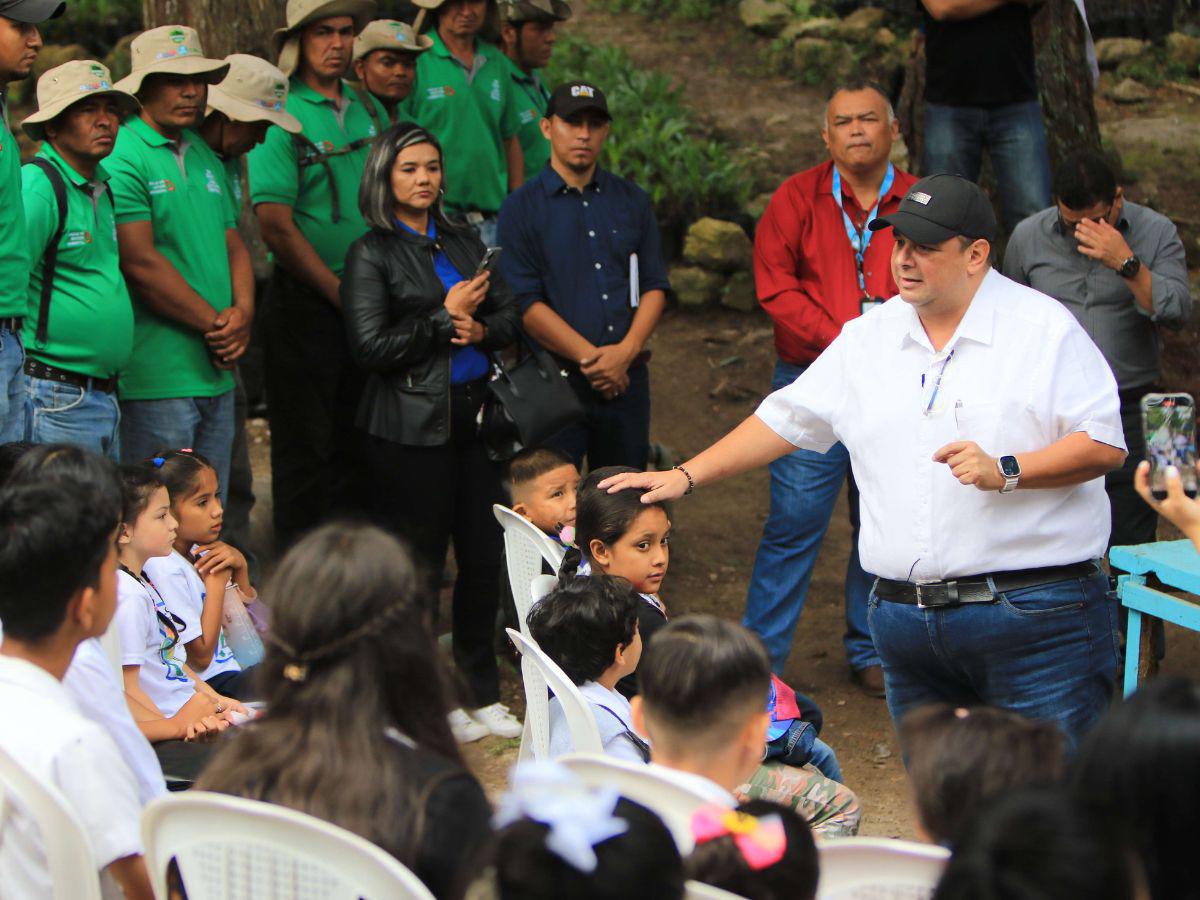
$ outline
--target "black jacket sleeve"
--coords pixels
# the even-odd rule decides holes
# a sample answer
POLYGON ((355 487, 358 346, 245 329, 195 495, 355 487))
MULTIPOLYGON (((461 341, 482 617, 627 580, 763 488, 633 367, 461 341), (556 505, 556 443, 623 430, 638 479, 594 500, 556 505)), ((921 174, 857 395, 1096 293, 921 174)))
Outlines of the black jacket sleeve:
POLYGON ((511 293, 498 270, 492 273, 488 295, 486 299, 487 307, 479 318, 487 330, 485 338, 478 347, 483 350, 497 350, 513 344, 519 339, 521 331, 521 314, 511 293))

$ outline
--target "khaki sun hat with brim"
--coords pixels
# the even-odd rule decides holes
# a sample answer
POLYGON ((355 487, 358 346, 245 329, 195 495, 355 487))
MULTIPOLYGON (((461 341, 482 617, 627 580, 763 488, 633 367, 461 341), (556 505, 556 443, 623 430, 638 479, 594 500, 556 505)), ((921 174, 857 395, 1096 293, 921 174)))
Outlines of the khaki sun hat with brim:
POLYGON ((247 123, 266 122, 278 126, 288 133, 297 134, 302 131, 302 125, 296 117, 285 111, 289 88, 287 77, 275 66, 259 57, 243 54, 233 54, 224 59, 229 65, 228 75, 219 84, 210 88, 207 97, 208 109, 219 111, 232 121, 247 123))
POLYGON ((133 95, 113 85, 110 72, 102 63, 92 60, 73 60, 51 69, 42 74, 37 83, 38 110, 23 120, 22 128, 34 140, 44 140, 44 125, 59 116, 76 103, 102 96, 111 96, 120 104, 122 118, 136 113, 141 106, 133 95))
POLYGON ((355 33, 361 32, 378 13, 377 0, 288 0, 286 11, 286 26, 275 31, 272 36, 274 48, 278 55, 278 68, 289 77, 296 71, 300 60, 300 29, 307 25, 320 20, 337 16, 350 16, 354 21, 355 33))
POLYGON ((166 25, 146 31, 134 39, 130 46, 132 66, 130 74, 114 86, 119 89, 135 95, 141 90, 145 77, 158 74, 202 76, 210 85, 219 83, 228 71, 228 64, 221 60, 205 58, 197 30, 181 25, 166 25))
POLYGON ((563 0, 499 0, 499 14, 502 22, 515 23, 546 21, 562 22, 572 18, 572 8, 563 0))
POLYGON ((354 41, 352 62, 356 62, 375 50, 388 50, 413 54, 420 54, 433 47, 433 39, 427 35, 417 35, 408 24, 394 20, 383 19, 370 22, 357 36, 354 41))

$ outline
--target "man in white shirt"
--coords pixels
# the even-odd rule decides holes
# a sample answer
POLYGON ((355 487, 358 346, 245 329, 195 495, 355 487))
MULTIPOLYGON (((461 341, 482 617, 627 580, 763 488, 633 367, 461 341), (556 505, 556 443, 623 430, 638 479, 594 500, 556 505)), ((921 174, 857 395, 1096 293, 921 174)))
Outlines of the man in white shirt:
POLYGON ((988 262, 997 222, 982 190, 958 176, 936 175, 915 183, 895 213, 872 222, 872 229, 894 227, 893 272, 900 294, 850 324, 798 380, 769 396, 755 413, 715 445, 670 472, 618 476, 601 487, 650 487, 643 503, 679 497, 702 485, 764 464, 797 447, 823 452, 839 440, 848 448, 862 503, 861 562, 879 576, 868 607, 871 635, 882 659, 890 713, 897 722, 910 708, 929 702, 986 703, 1057 722, 1076 740, 1108 705, 1116 667, 1115 605, 1097 561, 1105 552, 1110 520, 1102 475, 1122 465, 1125 455, 1116 384, 1099 350, 1060 303, 995 273, 988 262))
MULTIPOLYGON (((105 896, 150 900, 153 896, 143 859, 139 828, 141 809, 136 781, 106 730, 83 716, 61 682, 80 643, 104 633, 114 613, 116 601, 116 533, 121 511, 108 502, 103 488, 51 483, 10 487, 0 492, 0 618, 6 628, 0 651, 0 715, 9 725, 0 731, 0 748, 44 785, 56 789, 67 801, 87 836, 105 896)), ((0 822, 0 884, 6 897, 54 897, 39 827, 27 809, 14 798, 0 822)))

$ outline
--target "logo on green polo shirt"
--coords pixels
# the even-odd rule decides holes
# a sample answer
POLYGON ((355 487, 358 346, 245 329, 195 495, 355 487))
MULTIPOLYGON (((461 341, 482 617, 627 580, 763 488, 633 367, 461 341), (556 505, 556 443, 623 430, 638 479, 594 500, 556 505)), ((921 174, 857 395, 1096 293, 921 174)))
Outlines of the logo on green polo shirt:
POLYGON ((490 99, 495 102, 501 102, 502 99, 500 83, 499 79, 493 79, 491 88, 490 99))
POLYGON ((205 173, 206 191, 219 195, 223 193, 222 188, 211 169, 205 169, 205 173))
POLYGON ((526 110, 522 110, 519 115, 521 124, 526 125, 531 123, 541 118, 540 113, 534 107, 526 110))
POLYGON ((66 248, 76 248, 90 244, 93 240, 92 235, 89 231, 84 230, 82 231, 72 231, 67 234, 63 246, 66 248))
POLYGON ((455 92, 454 87, 447 85, 442 86, 431 86, 427 88, 427 100, 436 100, 454 96, 455 92))
POLYGON ((147 185, 149 195, 160 195, 175 191, 175 186, 170 179, 156 179, 148 181, 147 185))

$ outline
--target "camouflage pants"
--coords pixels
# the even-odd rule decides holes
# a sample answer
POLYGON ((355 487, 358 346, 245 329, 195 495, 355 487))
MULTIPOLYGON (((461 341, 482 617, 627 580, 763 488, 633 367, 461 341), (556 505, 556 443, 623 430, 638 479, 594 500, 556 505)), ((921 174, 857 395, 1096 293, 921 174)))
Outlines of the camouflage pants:
POLYGON ((790 807, 806 819, 816 836, 826 838, 852 836, 857 834, 861 817, 861 808, 857 797, 848 787, 824 777, 811 763, 797 768, 777 762, 768 762, 759 766, 747 783, 740 786, 734 792, 741 802, 748 799, 762 799, 790 807))

